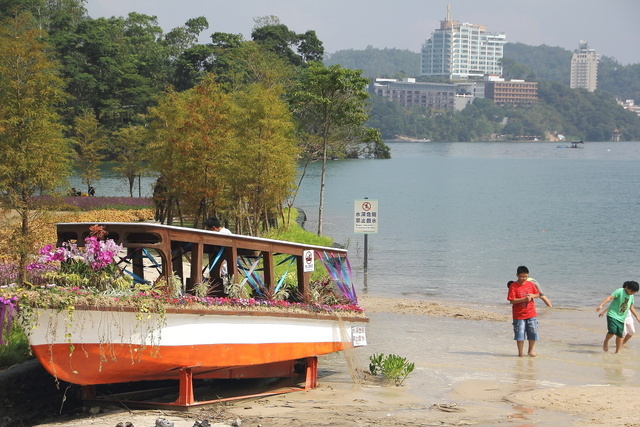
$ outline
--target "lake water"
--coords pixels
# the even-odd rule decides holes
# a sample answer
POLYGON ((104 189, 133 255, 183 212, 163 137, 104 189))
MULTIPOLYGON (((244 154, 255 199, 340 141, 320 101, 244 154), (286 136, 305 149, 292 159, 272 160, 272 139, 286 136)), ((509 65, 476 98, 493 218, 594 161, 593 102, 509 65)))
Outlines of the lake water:
MULTIPOLYGON (((555 143, 420 143, 390 142, 392 160, 346 160, 330 162, 328 166, 323 232, 347 243, 359 290, 375 295, 407 295, 437 299, 474 301, 484 304, 505 304, 506 282, 514 279, 517 266, 525 264, 555 304, 572 307, 594 306, 626 280, 640 281, 640 223, 638 213, 640 205, 640 143, 586 143, 584 149, 559 149, 555 143), (353 233, 354 199, 378 199, 379 232, 369 236, 368 272, 364 274, 362 267, 364 237, 353 233)), ((314 230, 317 222, 320 163, 313 165, 301 189, 297 205, 303 207, 310 219, 307 229, 314 230)))
MULTIPOLYGON (((514 279, 517 266, 525 264, 555 304, 567 307, 593 307, 626 280, 640 281, 640 224, 638 213, 640 206, 640 142, 586 143, 583 149, 561 149, 554 143, 422 143, 388 142, 393 157, 387 160, 342 160, 328 162, 323 231, 348 247, 357 291, 374 295, 409 296, 443 300, 460 300, 486 305, 505 304, 506 282, 514 279), (369 250, 367 273, 363 269, 363 234, 354 234, 354 200, 366 198, 378 200, 379 232, 368 236, 369 250)), ((308 218, 306 229, 317 230, 320 162, 309 166, 295 204, 306 212, 308 218)), ((98 196, 127 196, 126 181, 107 177, 96 184, 98 196)), ((142 179, 141 191, 144 197, 151 193, 151 179, 142 179)), ((78 180, 70 184, 82 189, 78 180)))

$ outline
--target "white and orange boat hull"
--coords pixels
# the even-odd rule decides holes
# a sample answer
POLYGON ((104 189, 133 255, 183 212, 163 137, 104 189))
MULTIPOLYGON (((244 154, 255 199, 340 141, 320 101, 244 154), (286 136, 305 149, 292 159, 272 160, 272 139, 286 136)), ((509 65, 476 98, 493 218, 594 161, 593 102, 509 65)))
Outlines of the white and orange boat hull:
POLYGON ((69 311, 39 309, 33 314, 38 318, 28 338, 33 351, 42 364, 52 375, 67 382, 82 385, 91 385, 150 380, 179 379, 182 371, 188 368, 194 378, 253 378, 287 376, 292 366, 291 361, 334 352, 366 344, 365 330, 366 318, 307 313, 291 313, 252 311, 169 310, 161 315, 109 307, 81 309, 77 307, 69 311))

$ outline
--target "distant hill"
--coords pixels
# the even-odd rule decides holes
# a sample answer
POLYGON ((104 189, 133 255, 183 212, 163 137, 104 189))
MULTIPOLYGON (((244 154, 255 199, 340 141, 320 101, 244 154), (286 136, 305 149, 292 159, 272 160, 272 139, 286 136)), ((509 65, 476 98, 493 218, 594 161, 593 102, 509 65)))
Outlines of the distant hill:
MULTIPOLYGON (((368 125, 379 129, 386 140, 401 136, 436 141, 477 141, 518 139, 520 135, 539 135, 541 139, 552 139, 557 133, 590 141, 605 141, 610 139, 613 129, 620 129, 623 140, 640 140, 640 117, 616 105, 615 99, 633 99, 640 104, 640 64, 624 66, 613 59, 603 56, 599 65, 598 90, 593 93, 582 90, 569 90, 571 51, 558 47, 525 45, 521 43, 507 43, 505 47, 505 53, 503 61, 504 77, 510 79, 522 79, 539 82, 539 103, 528 108, 499 107, 489 100, 477 99, 462 112, 444 112, 421 108, 406 109, 376 97, 372 101, 372 115, 368 125)), ((363 70, 364 76, 371 78, 380 77, 391 78, 414 77, 420 79, 420 54, 408 50, 390 49, 378 49, 370 46, 363 50, 343 50, 327 55, 324 61, 326 65, 338 64, 346 68, 363 70)))
POLYGON ((363 70, 363 75, 369 78, 392 78, 415 77, 420 74, 420 54, 408 50, 394 49, 380 49, 369 46, 364 50, 341 50, 334 53, 325 55, 324 64, 328 66, 333 65, 339 65, 345 68, 357 70, 363 70))

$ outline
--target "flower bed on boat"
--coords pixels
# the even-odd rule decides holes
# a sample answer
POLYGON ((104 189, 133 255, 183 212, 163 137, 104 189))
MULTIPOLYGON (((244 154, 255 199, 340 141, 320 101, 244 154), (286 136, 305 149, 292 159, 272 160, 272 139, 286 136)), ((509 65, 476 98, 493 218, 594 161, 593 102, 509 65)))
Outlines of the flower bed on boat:
POLYGON ((46 285, 33 289, 28 289, 15 286, 4 286, 0 288, 0 340, 2 344, 3 332, 9 329, 13 320, 20 313, 24 327, 29 328, 29 319, 37 309, 54 309, 71 313, 76 310, 135 311, 139 320, 152 315, 162 315, 168 312, 193 312, 208 313, 238 312, 248 313, 309 315, 313 317, 336 316, 348 318, 366 318, 362 306, 351 304, 337 304, 303 303, 249 298, 203 297, 188 295, 173 297, 152 292, 139 292, 125 296, 106 295, 91 289, 61 287, 54 285, 46 285))
POLYGON ((331 304, 291 302, 282 300, 270 300, 250 298, 210 297, 200 297, 192 295, 184 295, 177 297, 173 297, 153 292, 139 292, 124 296, 115 296, 102 294, 93 290, 76 287, 69 288, 52 285, 48 285, 33 289, 27 289, 10 286, 0 288, 0 304, 13 305, 17 308, 50 308, 60 310, 71 310, 82 307, 98 308, 102 307, 135 309, 144 312, 162 313, 168 309, 178 310, 183 309, 221 311, 227 310, 264 311, 307 313, 346 314, 360 316, 364 316, 363 308, 355 304, 331 304))

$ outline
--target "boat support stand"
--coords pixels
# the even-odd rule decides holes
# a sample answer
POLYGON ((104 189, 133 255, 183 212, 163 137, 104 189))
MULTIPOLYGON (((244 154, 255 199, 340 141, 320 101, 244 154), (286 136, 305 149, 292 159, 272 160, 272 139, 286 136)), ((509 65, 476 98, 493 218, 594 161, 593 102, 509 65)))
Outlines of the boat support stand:
POLYGON ((98 404, 108 403, 113 404, 122 404, 129 408, 155 408, 179 410, 187 410, 192 407, 208 405, 223 402, 245 399, 263 397, 297 391, 309 390, 317 387, 318 360, 316 356, 305 358, 304 375, 304 384, 291 385, 263 392, 208 400, 197 401, 195 396, 193 382, 192 368, 181 368, 179 373, 178 398, 172 402, 164 402, 145 400, 167 393, 167 388, 157 389, 148 389, 139 391, 101 396, 97 395, 95 386, 82 386, 82 401, 98 404))

